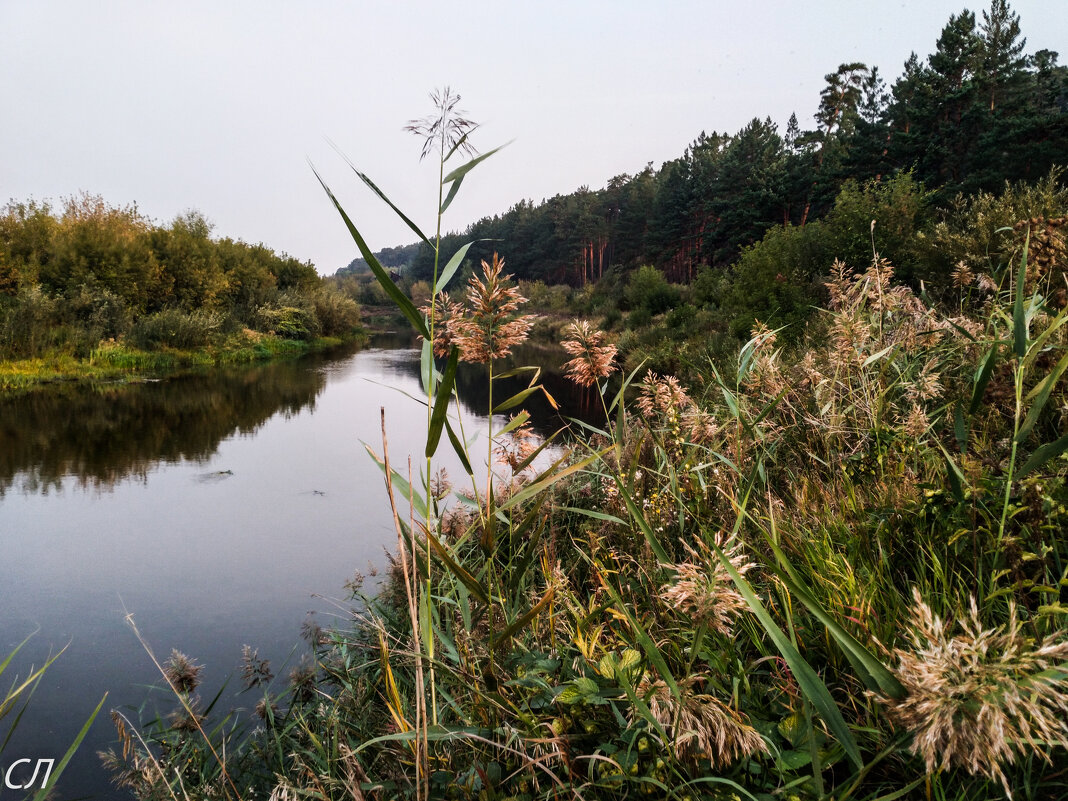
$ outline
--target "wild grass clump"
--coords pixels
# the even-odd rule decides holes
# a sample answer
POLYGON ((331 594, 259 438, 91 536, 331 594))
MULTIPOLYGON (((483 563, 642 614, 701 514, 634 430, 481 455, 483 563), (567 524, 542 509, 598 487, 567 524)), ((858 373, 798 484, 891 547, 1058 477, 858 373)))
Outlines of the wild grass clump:
MULTIPOLYGON (((180 791, 241 798, 702 799, 1056 798, 1068 793, 1064 719, 1068 697, 1068 546, 1067 315, 1029 276, 1029 225, 1011 261, 958 283, 986 288, 969 303, 933 304, 894 280, 894 266, 878 256, 857 272, 838 262, 827 279, 828 307, 808 328, 800 350, 784 351, 777 330, 761 324, 731 361, 705 363, 699 383, 637 367, 610 391, 619 356, 604 334, 582 321, 567 330, 568 374, 601 398, 604 425, 573 424, 571 446, 558 458, 528 433, 524 401, 542 390, 534 370, 527 388, 502 401, 492 394, 502 356, 525 337, 531 323, 496 254, 458 300, 444 294, 466 251, 435 272, 421 313, 374 259, 358 230, 337 206, 382 287, 423 339, 421 371, 427 406, 425 460, 416 468, 390 452, 387 438, 367 448, 382 469, 398 541, 378 592, 353 591, 359 603, 349 623, 313 636, 314 657, 283 692, 259 680, 258 726, 238 742, 199 722, 200 735, 162 722, 139 743, 131 739, 127 763, 162 753, 161 741, 182 734, 183 757, 206 767, 199 784, 186 777, 180 791), (461 358, 487 365, 489 427, 475 449, 456 412, 455 373, 461 358), (438 447, 452 447, 464 472, 449 478, 438 469, 438 447)), ((457 98, 446 92, 436 97, 437 115, 418 125, 438 155, 441 212, 481 155, 446 174, 445 163, 467 143, 472 124, 454 115, 457 98)))

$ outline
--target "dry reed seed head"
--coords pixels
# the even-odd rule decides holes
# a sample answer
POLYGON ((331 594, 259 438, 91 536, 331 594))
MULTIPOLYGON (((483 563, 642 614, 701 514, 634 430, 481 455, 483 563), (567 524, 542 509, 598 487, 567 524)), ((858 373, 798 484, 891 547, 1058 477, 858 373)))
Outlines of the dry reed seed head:
POLYGON ((302 660, 301 664, 291 670, 289 676, 290 687, 294 702, 299 703, 307 703, 315 697, 317 672, 316 666, 312 663, 302 660))
MULTIPOLYGON (((686 548, 693 560, 670 566, 676 572, 676 580, 659 588, 659 597, 667 606, 686 616, 692 617, 704 623, 711 629, 725 636, 731 636, 734 621, 747 607, 745 600, 738 592, 729 574, 715 553, 702 544, 700 554, 687 543, 686 548)), ((740 541, 728 543, 720 532, 714 540, 733 568, 743 575, 755 566, 745 554, 740 541)))
POLYGON ((1052 761, 1048 749, 1068 749, 1068 675, 1063 668, 1068 656, 1068 632, 1061 630, 1037 642, 1024 634, 1014 605, 1010 604, 1008 623, 984 629, 973 597, 967 614, 954 626, 937 617, 914 588, 914 601, 907 638, 908 646, 894 649, 898 664, 895 673, 908 693, 902 701, 880 698, 892 719, 914 734, 910 749, 924 760, 929 773, 955 766, 1000 782, 1008 798, 1012 793, 1004 769, 1020 755, 1031 754, 1052 761))
MULTIPOLYGON (((507 465, 513 473, 537 450, 539 438, 534 432, 529 421, 517 427, 503 437, 498 438, 493 449, 494 454, 500 462, 507 465)), ((515 421, 515 414, 510 419, 515 421)))
POLYGON ((449 493, 452 488, 452 483, 448 475, 447 469, 442 466, 431 479, 429 485, 431 496, 439 501, 443 500, 449 493))
POLYGON ((982 292, 990 294, 995 294, 998 289, 997 283, 986 273, 979 273, 976 282, 977 286, 982 292))
POLYGON ((467 362, 482 363, 508 356, 512 347, 525 341, 538 315, 516 316, 516 311, 526 300, 519 292, 517 287, 508 285, 511 276, 501 276, 505 262, 494 252, 491 263, 482 260, 483 279, 473 275, 469 282, 463 314, 450 316, 447 325, 452 342, 460 348, 460 358, 467 362))
POLYGON ((957 262, 952 274, 952 283, 958 288, 962 289, 972 284, 975 279, 975 275, 965 261, 961 260, 957 262))
POLYGON ((182 706, 169 714, 168 721, 171 729, 189 733, 198 731, 206 717, 200 713, 201 703, 199 696, 193 696, 187 700, 187 706, 182 706))
POLYGON ((664 681, 644 678, 638 683, 638 694, 645 698, 652 715, 672 740, 673 747, 681 757, 708 758, 716 769, 759 753, 769 753, 767 744, 757 731, 744 720, 743 716, 712 695, 693 691, 694 684, 704 677, 696 676, 679 681, 680 697, 676 698, 664 681))
POLYGON ((568 354, 575 357, 564 365, 567 377, 582 386, 592 386, 615 371, 616 345, 604 345, 605 333, 592 327, 588 321, 573 321, 564 332, 570 339, 565 339, 562 344, 568 354))
POLYGON ((466 138, 479 125, 464 117, 467 112, 458 108, 461 97, 447 86, 433 91, 429 95, 435 110, 429 115, 420 119, 410 120, 403 130, 414 134, 424 140, 420 161, 435 150, 435 145, 446 154, 455 146, 460 151, 472 156, 477 151, 466 138))
POLYGON ((450 334, 449 321, 463 315, 463 309, 460 304, 452 300, 447 292, 443 292, 431 299, 430 303, 419 308, 429 324, 433 319, 433 352, 436 357, 443 358, 448 356, 454 343, 450 334))
POLYGON ((645 377, 640 387, 640 396, 636 404, 647 419, 659 416, 670 422, 676 421, 694 405, 676 377, 670 375, 661 377, 650 371, 645 377))
POLYGON ((257 650, 246 644, 242 648, 242 679, 246 690, 257 686, 268 684, 273 678, 269 660, 260 658, 257 650))
POLYGON ((914 402, 909 414, 906 418, 903 425, 903 432, 911 439, 918 440, 925 436, 930 426, 930 421, 924 409, 914 402))
POLYGON ((203 665, 197 663, 191 658, 175 649, 163 666, 163 671, 168 681, 178 692, 188 694, 193 692, 200 683, 203 665))

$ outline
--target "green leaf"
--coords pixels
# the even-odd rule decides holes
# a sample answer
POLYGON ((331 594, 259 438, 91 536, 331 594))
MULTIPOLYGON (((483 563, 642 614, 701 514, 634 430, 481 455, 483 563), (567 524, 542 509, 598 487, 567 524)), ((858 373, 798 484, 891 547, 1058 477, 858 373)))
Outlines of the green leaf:
POLYGON ((448 569, 468 590, 475 598, 485 605, 489 603, 488 597, 477 579, 454 559, 448 550, 432 532, 427 531, 426 535, 431 548, 448 569))
POLYGON ((356 228, 324 180, 312 166, 313 171, 324 190, 338 211, 362 255, 380 284, 399 309, 424 339, 431 339, 424 320, 409 298, 399 289, 369 248, 363 237, 356 228))
POLYGON ((1023 442, 1036 423, 1055 385, 1068 366, 1068 354, 1065 354, 1050 373, 1032 390, 1028 397, 1034 396, 1034 401, 1031 405, 1016 437, 1017 444, 1023 442))
POLYGON ((453 170, 442 179, 442 185, 450 183, 462 178, 477 165, 510 144, 512 140, 504 144, 472 159, 463 165, 453 170))
POLYGON ((765 536, 780 568, 775 572, 794 596, 798 598, 826 628, 838 643, 860 679, 868 690, 881 692, 885 696, 896 699, 903 698, 906 691, 896 677, 875 655, 842 627, 818 602, 811 591, 796 572, 770 534, 765 530, 765 536))
POLYGON ((103 705, 107 697, 106 693, 81 728, 79 732, 51 774, 48 781, 33 797, 33 801, 42 801, 51 796, 52 790, 88 732, 90 727, 103 705))
POLYGON ((969 408, 969 415, 975 414, 981 404, 987 386, 991 377, 997 357, 999 346, 995 343, 990 349, 982 361, 974 379, 972 396, 969 408))
POLYGON ((452 256, 439 276, 434 289, 435 296, 442 291, 451 279, 461 264, 471 246, 475 243, 469 242, 460 247, 452 256))
POLYGON ((591 518, 605 521, 620 525, 626 526, 627 522, 620 518, 610 514, 582 508, 565 506, 566 507, 559 507, 559 511, 567 512, 571 512, 590 517, 591 518))
POLYGON ((645 653, 650 662, 656 669, 676 699, 681 699, 681 693, 667 665, 659 648, 630 611, 630 605, 624 602, 615 588, 606 581, 601 584, 615 603, 616 607, 627 619, 633 631, 638 644, 645 653))
POLYGON ((450 188, 439 209, 439 215, 444 214, 455 198, 464 179, 461 177, 454 182, 450 188))
POLYGON ((1016 284, 1013 314, 1014 338, 1014 351, 1018 357, 1023 357, 1027 354, 1028 336, 1028 329, 1027 320, 1024 308, 1024 298, 1030 230, 1028 228, 1016 284))
POLYGON ((342 153, 341 155, 361 180, 382 200, 391 208, 394 212, 423 242, 432 247, 435 247, 428 238, 411 219, 406 216, 382 191, 368 176, 356 168, 352 161, 342 153))
POLYGON ((1041 466, 1051 459, 1058 457, 1068 449, 1068 433, 1054 442, 1043 445, 1034 452, 1020 470, 1015 477, 1018 479, 1023 477, 1041 466))
POLYGON ((496 406, 491 410, 491 414, 496 414, 507 410, 523 403, 530 396, 541 389, 540 385, 524 389, 496 406))
POLYGON ((525 424, 530 418, 529 412, 523 410, 509 421, 505 427, 493 434, 494 438, 502 436, 525 424))
MULTIPOLYGON (((400 492, 401 496, 410 503, 418 515, 425 518, 427 514, 426 502, 420 494, 414 491, 409 482, 395 469, 391 469, 391 481, 394 488, 400 492)), ((385 464, 368 445, 364 444, 364 447, 383 473, 385 475, 385 464)))
POLYGON ((542 610, 552 600, 555 590, 551 587, 533 607, 506 627, 496 638, 491 639, 490 649, 498 649, 502 643, 507 644, 514 635, 526 627, 542 610))
POLYGON ((595 460, 604 456, 611 449, 607 449, 594 453, 560 471, 555 469, 568 457, 565 455, 547 470, 542 473, 532 482, 503 502, 499 508, 503 511, 521 504, 566 477, 585 468, 595 460))
POLYGON ((964 501, 964 495, 963 488, 966 483, 966 478, 958 465, 949 453, 941 443, 936 441, 939 448, 942 451, 947 468, 947 478, 950 484, 951 491, 959 503, 964 501))
POLYGON ((673 561, 659 541, 645 517, 624 485, 617 481, 617 487, 624 501, 632 518, 642 531, 656 558, 663 564, 669 564, 673 561))
POLYGON ((446 418, 451 397, 459 359, 459 349, 454 346, 451 350, 435 399, 429 428, 425 454, 427 458, 432 457, 437 449, 446 418))
POLYGON ((445 420, 445 428, 450 441, 456 454, 460 460, 463 468, 468 475, 473 475, 473 469, 471 465, 464 445, 457 435, 446 417, 445 420))
POLYGON ((863 764, 857 743, 825 685, 789 639, 773 620, 747 581, 730 562, 719 547, 713 543, 712 547, 748 605, 778 648, 806 697, 823 719, 856 767, 861 768, 863 764))

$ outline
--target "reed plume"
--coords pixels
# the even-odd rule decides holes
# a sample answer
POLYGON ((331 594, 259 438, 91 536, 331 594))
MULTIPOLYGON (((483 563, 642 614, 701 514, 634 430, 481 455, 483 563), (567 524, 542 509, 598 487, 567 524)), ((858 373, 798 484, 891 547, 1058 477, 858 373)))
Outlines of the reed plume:
POLYGON ((562 346, 569 355, 575 357, 564 365, 566 376, 579 385, 586 387, 592 386, 616 370, 614 362, 617 352, 616 345, 604 345, 606 336, 604 332, 594 329, 586 320, 572 322, 565 331, 569 338, 563 341, 562 346))

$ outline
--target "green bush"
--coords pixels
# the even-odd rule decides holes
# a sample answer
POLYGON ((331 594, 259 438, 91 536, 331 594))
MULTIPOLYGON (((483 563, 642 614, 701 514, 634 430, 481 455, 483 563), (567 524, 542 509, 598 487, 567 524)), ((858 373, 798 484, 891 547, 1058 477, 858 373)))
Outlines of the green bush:
POLYGON ((0 348, 9 357, 39 356, 56 339, 57 307, 56 300, 43 292, 38 285, 19 291, 15 298, 0 301, 0 348))
POLYGON ((667 311, 677 304, 679 299, 678 290, 670 284, 658 268, 645 264, 633 273, 626 284, 625 296, 631 309, 646 309, 652 316, 667 311))
POLYGON ((171 308, 142 317, 133 324, 130 333, 130 339, 138 348, 151 349, 163 346, 184 349, 203 347, 220 328, 223 321, 223 315, 217 312, 201 310, 187 312, 171 308))
POLYGON ((323 288, 315 292, 312 297, 314 315, 318 322, 319 331, 321 336, 331 336, 347 334, 358 328, 360 324, 360 309, 358 304, 352 299, 335 290, 323 288))

